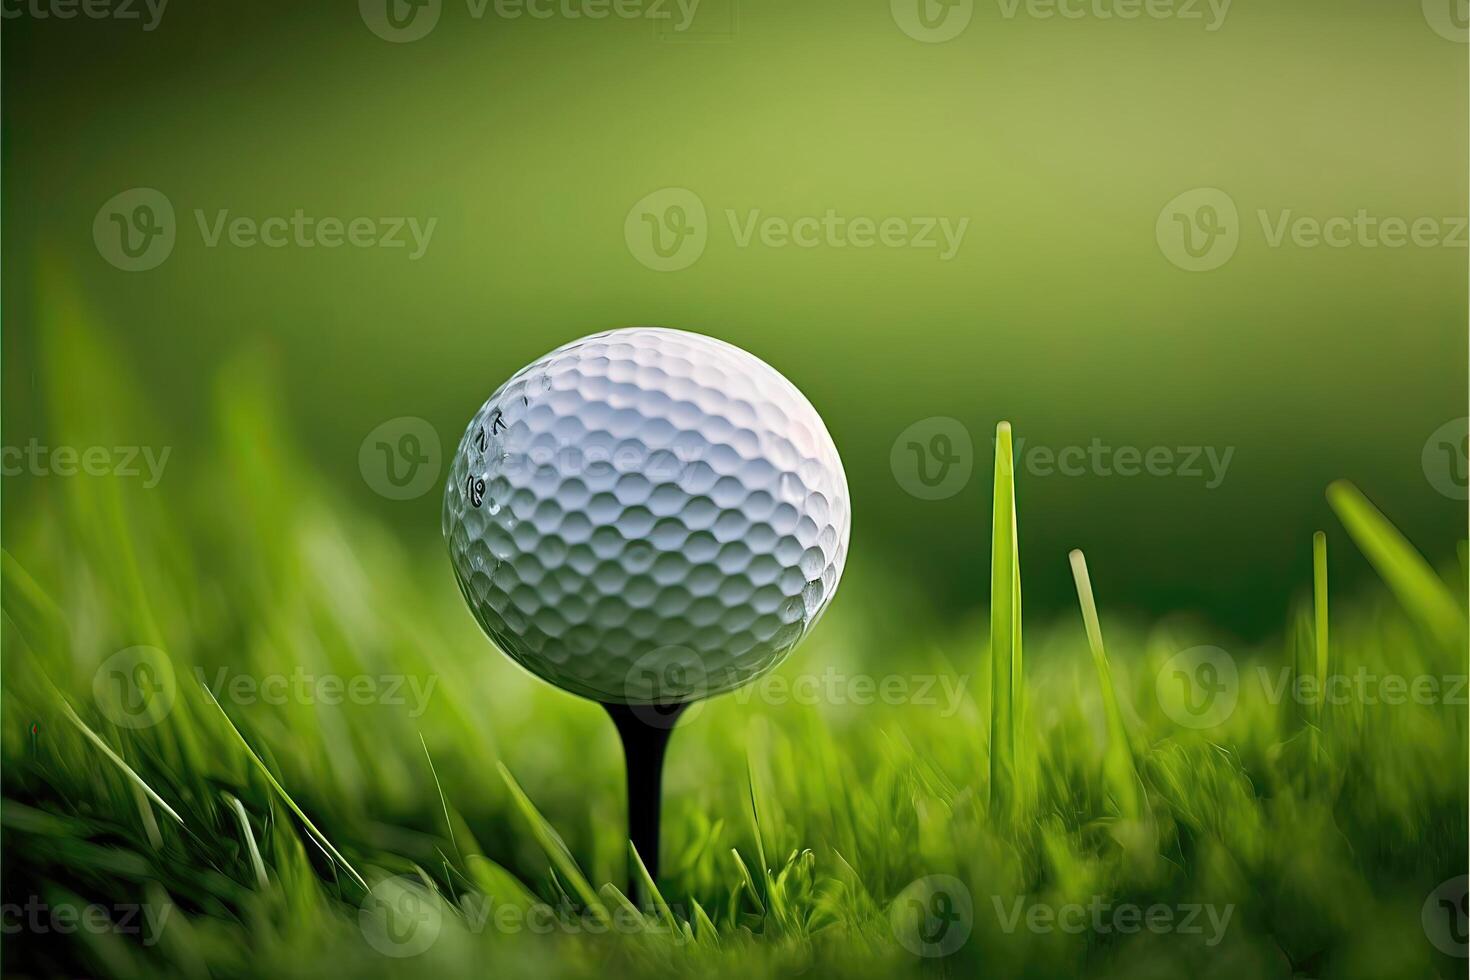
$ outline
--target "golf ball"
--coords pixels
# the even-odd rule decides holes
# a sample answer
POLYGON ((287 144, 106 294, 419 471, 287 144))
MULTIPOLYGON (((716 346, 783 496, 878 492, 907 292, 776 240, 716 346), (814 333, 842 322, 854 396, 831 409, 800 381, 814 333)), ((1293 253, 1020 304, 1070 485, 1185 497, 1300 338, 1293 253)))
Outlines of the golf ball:
POLYGON ((842 462, 822 419, 803 395, 771 366, 737 347, 703 335, 662 328, 628 328, 596 334, 565 344, 516 373, 492 394, 470 421, 451 464, 441 521, 456 578, 476 621, 503 651, 531 672, 572 693, 605 703, 676 704, 733 689, 778 664, 816 622, 837 589, 850 539, 850 502, 842 462))

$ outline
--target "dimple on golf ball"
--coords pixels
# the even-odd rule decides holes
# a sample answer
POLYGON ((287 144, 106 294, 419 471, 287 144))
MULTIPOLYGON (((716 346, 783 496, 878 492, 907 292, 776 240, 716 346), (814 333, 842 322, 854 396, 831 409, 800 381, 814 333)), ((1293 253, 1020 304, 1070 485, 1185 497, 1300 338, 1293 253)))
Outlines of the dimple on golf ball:
POLYGON ((443 511, 443 528, 457 581, 478 623, 502 650, 531 672, 572 693, 603 702, 627 704, 679 703, 733 689, 778 664, 811 628, 831 600, 843 570, 851 528, 848 488, 838 452, 817 411, 789 381, 758 357, 708 336, 662 328, 630 328, 598 333, 564 345, 517 372, 492 394, 471 420, 451 464, 443 511))

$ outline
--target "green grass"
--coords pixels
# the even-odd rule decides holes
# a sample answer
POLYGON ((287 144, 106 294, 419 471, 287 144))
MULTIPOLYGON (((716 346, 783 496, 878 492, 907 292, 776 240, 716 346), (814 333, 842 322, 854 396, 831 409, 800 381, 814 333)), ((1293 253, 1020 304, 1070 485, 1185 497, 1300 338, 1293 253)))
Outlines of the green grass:
MULTIPOLYGON (((620 751, 604 712, 529 677, 492 649, 462 607, 432 526, 412 552, 320 479, 287 437, 267 371, 245 358, 219 380, 216 457, 179 468, 154 492, 109 477, 55 481, 10 514, 4 559, 3 848, 5 902, 145 907, 162 926, 146 936, 91 929, 60 937, 23 929, 5 939, 11 971, 127 977, 433 975, 597 977, 681 972, 748 978, 794 974, 996 976, 1453 976, 1464 966, 1431 946, 1420 919, 1429 892, 1466 869, 1466 711, 1462 705, 1348 702, 1311 708, 1267 697, 1280 672, 1309 663, 1303 674, 1465 675, 1464 568, 1435 573, 1355 488, 1336 484, 1330 496, 1347 529, 1328 534, 1335 549, 1360 548, 1386 579, 1383 592, 1332 597, 1330 638, 1324 558, 1304 542, 1258 543, 1302 551, 1301 594, 1282 597, 1283 638, 1247 649, 1186 617, 1140 625, 1109 614, 1108 568, 1128 555, 1073 557, 1083 618, 1027 625, 1022 671, 1019 577, 1013 521, 1039 520, 1003 466, 994 502, 993 591, 1006 614, 951 633, 916 625, 902 586, 857 553, 832 615, 778 673, 935 679, 931 703, 814 703, 737 692, 691 710, 674 736, 666 779, 664 872, 642 912, 613 884, 627 880, 620 751), (1185 932, 1007 929, 1016 901, 1053 907, 1101 902, 1229 909, 1224 937, 1185 932), (1229 648, 1242 680, 1234 712, 1210 729, 1180 725, 1156 695, 1156 678, 1176 653, 1204 643, 1229 648), (431 692, 421 713, 407 683, 404 704, 246 703, 225 684, 211 696, 196 678, 290 676, 298 670, 318 676, 406 678, 431 692), (170 710, 144 728, 115 724, 93 682, 108 657, 142 643, 162 650, 177 680, 170 710), (942 959, 910 953, 913 907, 934 908, 928 875, 957 877, 974 909, 968 941, 942 959), (369 937, 412 940, 434 925, 438 935, 416 958, 385 957, 369 937), (515 922, 549 902, 576 924, 542 934, 515 922)), ((55 438, 91 444, 148 426, 145 406, 73 310, 46 325, 55 438)))

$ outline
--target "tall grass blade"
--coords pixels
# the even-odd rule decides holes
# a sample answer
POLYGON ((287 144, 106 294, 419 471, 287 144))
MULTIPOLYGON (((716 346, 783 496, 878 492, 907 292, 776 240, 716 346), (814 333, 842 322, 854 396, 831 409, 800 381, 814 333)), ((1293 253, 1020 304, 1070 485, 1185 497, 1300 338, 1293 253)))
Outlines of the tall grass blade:
POLYGON ((1313 603, 1314 615, 1313 646, 1315 654, 1315 673, 1317 694, 1313 738, 1313 755, 1314 763, 1321 765, 1321 740, 1326 723, 1327 685, 1330 666, 1327 565, 1327 540, 1324 532, 1318 531, 1313 534, 1313 603))
POLYGON ((555 867, 567 880, 582 901, 592 913, 606 922, 606 910, 590 883, 581 870, 561 836, 542 815, 504 764, 497 761, 497 769, 509 790, 518 809, 530 824, 534 836, 555 867))
POLYGON ((8 550, 0 549, 0 604, 26 641, 39 652, 47 652, 54 648, 68 631, 64 614, 46 592, 8 550))
POLYGON ((1372 505, 1356 486, 1346 480, 1337 480, 1327 488, 1328 501, 1357 545, 1405 607, 1441 639, 1454 642, 1464 634, 1466 626, 1465 616, 1448 588, 1423 557, 1382 513, 1372 505))
POLYGON ((250 825, 248 815, 241 801, 232 794, 226 793, 224 799, 240 824, 242 837, 245 841, 250 862, 255 875, 258 888, 263 891, 269 888, 269 881, 263 861, 250 825))
POLYGON ((311 836, 329 857, 342 867, 364 891, 370 890, 365 880, 315 825, 275 777, 233 723, 207 686, 201 685, 209 699, 215 706, 240 745, 270 786, 307 829, 311 836))
POLYGON ((446 797, 422 732, 420 732, 420 739, 441 805, 451 843, 462 864, 464 856, 460 853, 455 834, 454 821, 451 816, 446 797))
POLYGON ((67 718, 123 772, 131 782, 181 826, 185 825, 183 818, 150 787, 105 741, 83 722, 68 703, 62 700, 63 711, 67 718))
POLYGON ((1136 769, 1112 679, 1111 669, 1106 653, 1094 596, 1084 554, 1079 550, 1072 550, 1069 557, 1090 648, 1102 693, 1109 743, 1104 757, 1109 789, 1124 816, 1136 820, 1142 816, 1136 769))
POLYGON ((990 649, 992 666, 989 777, 990 809, 994 815, 1006 814, 1015 802, 1015 696, 1018 680, 1015 669, 1018 561, 1016 556, 1012 436, 1010 424, 1002 421, 996 429, 992 525, 990 618, 990 649))
POLYGON ((672 931, 678 931, 680 926, 646 867, 635 846, 629 840, 628 849, 642 889, 665 924, 672 931))

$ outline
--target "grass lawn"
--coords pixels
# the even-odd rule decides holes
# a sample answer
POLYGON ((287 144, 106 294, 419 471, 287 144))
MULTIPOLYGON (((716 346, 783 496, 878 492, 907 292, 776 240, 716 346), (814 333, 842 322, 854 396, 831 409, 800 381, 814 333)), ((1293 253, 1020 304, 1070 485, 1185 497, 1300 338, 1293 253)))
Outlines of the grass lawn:
MULTIPOLYGON (((244 360, 218 385, 216 459, 192 469, 187 493, 107 477, 55 481, 7 531, 3 573, 3 858, 7 972, 36 975, 333 977, 367 975, 606 977, 694 972, 748 979, 806 972, 863 976, 1412 977, 1464 975, 1467 816, 1465 565, 1435 572, 1350 485, 1329 492, 1340 521, 1316 547, 1358 550, 1381 571, 1381 592, 1334 594, 1310 542, 1258 542, 1301 551, 1301 594, 1283 597, 1280 638, 1248 649, 1187 618, 1135 624, 1110 617, 1107 567, 1127 554, 1078 559, 1079 615, 1019 629, 1024 568, 1068 556, 1014 554, 1008 469, 1000 467, 992 561, 996 584, 962 632, 914 621, 893 574, 864 560, 859 527, 847 580, 828 619, 768 681, 691 708, 673 737, 665 786, 663 875, 644 912, 627 900, 621 752, 604 712, 529 677, 489 646, 462 605, 432 526, 416 552, 351 508, 290 443, 265 372, 244 360)), ((72 313, 52 325, 63 351, 48 382, 58 435, 120 431, 147 407, 72 313)), ((1046 518, 1026 511, 1024 479, 1014 488, 1020 523, 1046 518)))

